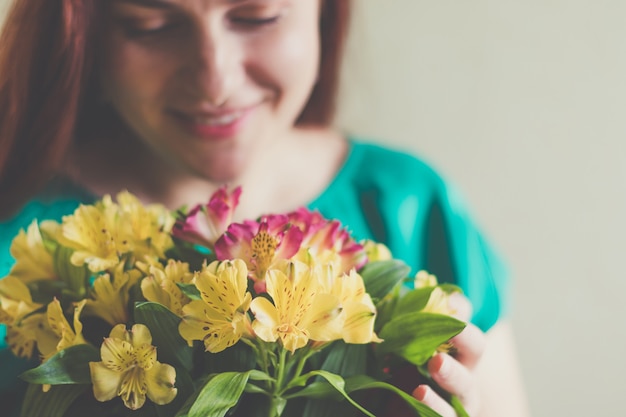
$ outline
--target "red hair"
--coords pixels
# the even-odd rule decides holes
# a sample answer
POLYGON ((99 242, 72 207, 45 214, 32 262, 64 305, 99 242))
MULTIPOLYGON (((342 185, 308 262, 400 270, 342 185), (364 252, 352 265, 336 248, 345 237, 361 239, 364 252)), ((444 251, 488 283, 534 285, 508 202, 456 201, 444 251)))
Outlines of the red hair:
MULTIPOLYGON (((87 133, 91 124, 97 120, 92 67, 96 45, 99 0, 14 0, 5 21, 0 41, 0 219, 8 216, 44 187, 56 174, 75 138, 87 133)), ((343 46, 347 32, 350 8, 350 0, 322 0, 320 25, 321 41, 321 60, 318 81, 297 123, 304 124, 330 125, 334 114, 343 46)))

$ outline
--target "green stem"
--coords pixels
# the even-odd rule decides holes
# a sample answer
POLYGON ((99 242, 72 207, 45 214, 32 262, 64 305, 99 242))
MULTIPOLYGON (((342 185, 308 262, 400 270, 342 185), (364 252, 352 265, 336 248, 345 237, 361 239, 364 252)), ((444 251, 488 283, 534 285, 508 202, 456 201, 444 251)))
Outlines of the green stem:
POLYGON ((267 357, 267 353, 264 342, 260 341, 259 345, 258 343, 261 358, 261 362, 260 364, 262 368, 263 371, 269 375, 269 369, 267 357))
POLYGON ((279 359, 279 363, 276 370, 277 371, 276 380, 276 387, 275 394, 280 393, 283 387, 283 381, 285 376, 286 356, 288 351, 286 349, 282 348, 280 352, 279 359))
POLYGON ((298 378, 302 373, 302 371, 307 360, 314 352, 309 350, 301 356, 298 362, 293 378, 294 379, 298 378))
POLYGON ((268 413, 268 417, 280 417, 286 401, 281 396, 283 386, 285 377, 286 359, 288 351, 283 348, 281 348, 279 356, 279 362, 276 366, 275 371, 275 375, 276 381, 274 385, 274 389, 270 397, 270 401, 268 413))

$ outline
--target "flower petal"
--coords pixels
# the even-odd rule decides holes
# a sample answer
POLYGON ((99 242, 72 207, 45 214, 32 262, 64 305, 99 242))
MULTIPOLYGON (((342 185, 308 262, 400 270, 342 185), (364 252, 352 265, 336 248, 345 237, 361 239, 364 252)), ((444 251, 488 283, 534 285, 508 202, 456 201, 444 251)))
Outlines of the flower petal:
POLYGON ((359 344, 363 344, 373 342, 381 342, 374 332, 374 324, 376 316, 376 310, 366 303, 352 302, 344 303, 344 308, 345 320, 343 332, 343 339, 346 343, 359 344))
POLYGON ((141 348, 145 345, 152 345, 152 337, 150 331, 146 325, 140 324, 136 324, 132 326, 131 332, 132 344, 135 349, 141 348))
POLYGON ((105 339, 101 347, 101 353, 102 361, 110 370, 117 372, 125 372, 134 365, 134 361, 133 348, 132 344, 126 341, 110 337, 105 339))
POLYGON ((213 309, 225 318, 231 319, 233 315, 242 305, 246 298, 248 278, 247 277, 248 271, 245 263, 238 258, 233 261, 217 261, 212 263, 197 275, 194 281, 196 286, 200 292, 203 300, 213 309))
POLYGON ((251 301, 250 309, 253 313, 255 317, 255 320, 252 324, 252 328, 258 337, 267 342, 275 342, 278 338, 277 326, 279 325, 279 316, 276 308, 270 301, 263 297, 257 297, 251 301))
POLYGON ((121 383, 123 374, 112 370, 107 367, 101 362, 89 362, 93 387, 94 396, 97 400, 102 402, 111 400, 117 395, 118 389, 121 383))
POLYGON ((167 364, 163 364, 156 362, 153 367, 146 371, 146 377, 147 397, 153 402, 159 405, 168 404, 174 399, 177 393, 177 389, 174 386, 176 376, 176 372, 174 368, 167 364))
POLYGON ((247 317, 244 313, 238 312, 233 315, 231 319, 226 319, 202 301, 196 300, 183 307, 183 319, 179 326, 179 333, 188 343, 191 346, 194 340, 200 340, 204 342, 206 350, 215 353, 223 350, 235 344, 241 337, 246 330, 247 317))
POLYGON ((28 283, 32 281, 44 279, 54 279, 56 276, 54 269, 53 260, 51 255, 46 249, 43 243, 42 237, 36 220, 32 220, 34 221, 28 226, 27 231, 21 230, 19 234, 14 238, 9 251, 16 261, 10 272, 12 276, 19 277, 23 282, 28 283))
POLYGON ((132 410, 136 410, 142 407, 146 400, 147 384, 144 371, 139 368, 134 368, 124 374, 119 389, 118 394, 122 399, 126 407, 132 410))
POLYGON ((314 297, 311 308, 307 310, 302 320, 301 326, 305 328, 309 333, 309 339, 316 341, 330 341, 340 339, 343 325, 343 321, 339 318, 342 310, 339 301, 336 297, 329 294, 319 294, 314 297))

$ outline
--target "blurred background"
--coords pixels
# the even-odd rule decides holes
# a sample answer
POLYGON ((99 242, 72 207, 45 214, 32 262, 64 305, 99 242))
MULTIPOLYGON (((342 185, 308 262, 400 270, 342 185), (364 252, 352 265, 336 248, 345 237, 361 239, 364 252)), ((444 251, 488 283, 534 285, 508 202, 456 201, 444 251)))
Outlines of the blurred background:
POLYGON ((350 131, 420 155, 436 166, 447 178, 459 186, 483 229, 506 257, 514 275, 513 324, 532 413, 534 417, 624 415, 623 397, 626 387, 626 331, 620 319, 626 316, 624 263, 626 253, 626 2, 614 0, 355 0, 356 12, 345 71, 340 125, 350 131))
MULTIPOLYGON (((513 324, 532 413, 536 417, 622 415, 622 395, 626 389, 626 360, 620 352, 626 351, 626 332, 619 318, 626 316, 626 277, 622 276, 626 243, 626 2, 615 0, 355 0, 356 8, 344 76, 339 125, 348 131, 423 156, 460 188, 485 232, 506 256, 514 275, 513 324)), ((9 1, 0 0, 0 17, 9 1)))

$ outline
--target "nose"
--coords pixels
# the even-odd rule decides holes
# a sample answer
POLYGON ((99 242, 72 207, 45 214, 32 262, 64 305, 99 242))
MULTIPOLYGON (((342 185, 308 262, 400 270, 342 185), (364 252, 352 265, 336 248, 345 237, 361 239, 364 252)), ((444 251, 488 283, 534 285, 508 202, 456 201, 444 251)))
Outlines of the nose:
POLYGON ((188 79, 186 83, 192 95, 197 99, 206 102, 216 107, 223 107, 234 92, 242 73, 240 48, 236 41, 229 34, 207 25, 207 26, 198 31, 194 45, 190 45, 190 57, 188 68, 188 79))

